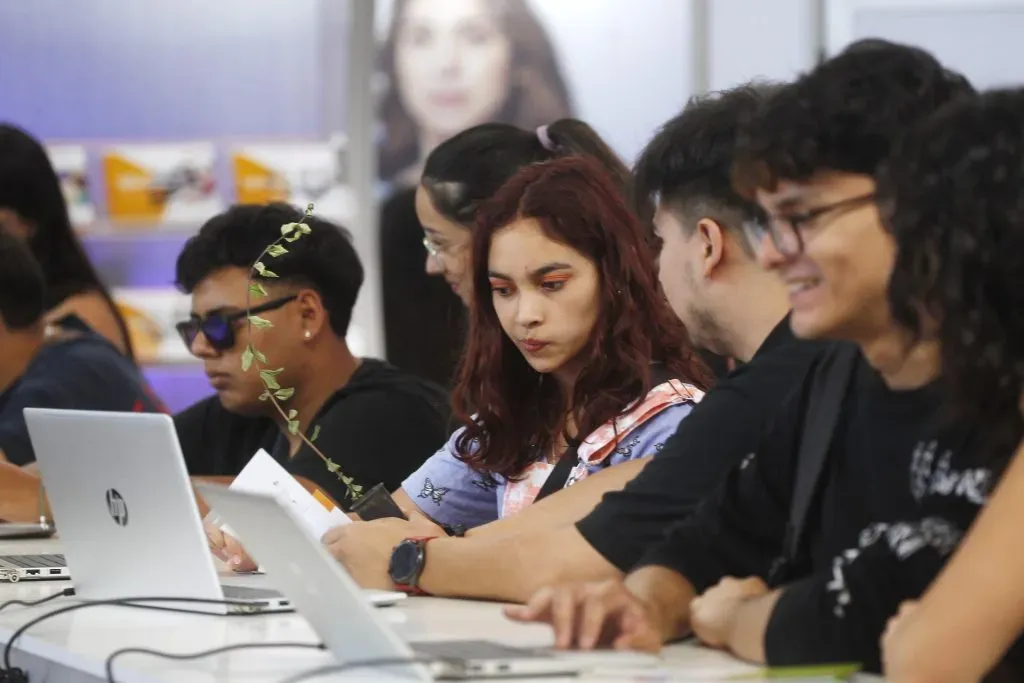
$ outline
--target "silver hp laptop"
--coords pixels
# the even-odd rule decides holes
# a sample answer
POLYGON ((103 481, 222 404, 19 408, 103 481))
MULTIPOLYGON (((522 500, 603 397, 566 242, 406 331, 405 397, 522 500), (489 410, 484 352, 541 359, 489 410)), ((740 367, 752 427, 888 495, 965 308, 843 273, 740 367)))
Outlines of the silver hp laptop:
POLYGON ((169 603, 169 607, 219 613, 244 613, 291 610, 289 601, 274 590, 222 585, 207 542, 171 416, 155 414, 74 411, 26 408, 23 412, 78 597, 87 600, 105 600, 130 597, 163 597, 226 600, 243 604, 233 606, 169 603))
POLYGON ((310 539, 293 513, 271 496, 234 491, 216 485, 196 484, 201 494, 240 535, 240 539, 309 622, 339 663, 356 660, 407 659, 431 662, 380 667, 381 671, 417 680, 576 675, 595 665, 651 666, 661 662, 657 657, 632 653, 598 653, 595 657, 563 655, 537 649, 514 648, 486 641, 455 641, 406 644, 360 596, 360 588, 339 563, 330 556, 322 545, 310 539))

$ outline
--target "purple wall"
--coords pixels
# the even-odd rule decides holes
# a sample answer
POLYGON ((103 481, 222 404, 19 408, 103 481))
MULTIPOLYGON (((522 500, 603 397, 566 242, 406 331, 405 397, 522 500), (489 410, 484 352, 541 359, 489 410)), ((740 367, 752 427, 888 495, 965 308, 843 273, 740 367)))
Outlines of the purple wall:
MULTIPOLYGON (((325 134, 323 93, 328 89, 345 88, 345 82, 324 83, 322 3, 346 0, 33 0, 0 2, 0 120, 13 122, 48 140, 115 141, 296 137, 318 137, 325 134)), ((167 286, 172 280, 176 255, 188 234, 181 233, 129 235, 86 240, 86 248, 110 286, 167 286)), ((195 365, 146 368, 155 389, 172 409, 179 409, 210 392, 205 378, 195 365)), ((331 79, 346 72, 345 64, 331 64, 331 79)), ((225 163, 220 161, 221 182, 227 182, 225 163)), ((345 51, 331 49, 332 58, 345 51)), ((346 41, 347 31, 335 39, 346 41)), ((90 169, 99 170, 94 158, 90 169)))
POLYGON ((285 135, 319 135, 322 131, 320 72, 319 0, 89 0, 83 3, 60 0, 0 3, 0 118, 16 121, 45 138, 95 139, 102 138, 125 139, 285 135))

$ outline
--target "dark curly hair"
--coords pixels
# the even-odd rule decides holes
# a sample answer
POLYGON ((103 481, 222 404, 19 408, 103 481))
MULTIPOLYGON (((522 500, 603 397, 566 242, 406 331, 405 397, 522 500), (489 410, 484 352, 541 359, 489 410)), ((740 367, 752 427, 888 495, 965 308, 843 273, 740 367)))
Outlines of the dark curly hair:
POLYGON ((1001 438, 1000 448, 1009 453, 1021 436, 1022 422, 1019 405, 1024 383, 1024 243, 1024 91, 995 91, 947 106, 911 131, 876 177, 883 220, 897 242, 898 252, 889 287, 889 297, 895 318, 922 338, 937 338, 941 344, 943 375, 957 417, 990 426, 1001 438))
POLYGON ((586 436, 621 413, 652 389, 651 362, 662 361, 671 375, 704 389, 712 381, 706 367, 693 350, 681 323, 672 313, 658 285, 654 260, 641 223, 628 209, 624 197, 601 164, 589 157, 569 157, 525 167, 480 208, 473 240, 474 301, 470 309, 470 331, 453 395, 454 413, 466 427, 456 442, 459 457, 478 471, 514 478, 541 455, 550 452, 568 409, 578 433, 564 433, 567 441, 586 436), (569 397, 564 396, 558 383, 535 372, 503 330, 495 312, 488 274, 489 250, 494 233, 520 219, 535 219, 550 238, 569 246, 593 261, 599 274, 601 310, 585 354, 584 367, 569 397))
POLYGON ((364 270, 352 243, 350 233, 342 227, 317 216, 303 217, 303 212, 285 203, 271 203, 264 205, 234 205, 226 211, 208 220, 186 243, 176 262, 176 284, 181 291, 190 294, 204 280, 218 270, 231 267, 249 269, 269 245, 281 237, 281 225, 302 220, 311 228, 310 234, 288 246, 288 253, 274 259, 273 271, 279 276, 273 281, 310 287, 318 292, 328 313, 330 326, 335 335, 343 339, 347 333, 356 299, 364 279, 364 270))
MULTIPOLYGON (((754 113, 764 100, 780 90, 780 85, 765 83, 751 83, 727 90, 691 98, 681 113, 663 125, 640 154, 634 167, 630 190, 634 210, 642 216, 657 204, 679 214, 688 230, 695 229, 696 222, 703 216, 713 216, 723 225, 741 235, 743 224, 749 221, 764 222, 763 210, 754 202, 737 194, 731 183, 731 169, 736 150, 737 134, 743 122, 754 113)), ((747 241, 741 238, 740 243, 747 247, 747 241)))
POLYGON ((780 179, 805 180, 818 171, 827 170, 873 175, 907 127, 951 101, 975 91, 964 77, 943 67, 933 56, 921 49, 877 39, 857 41, 766 100, 744 128, 738 144, 734 183, 743 196, 751 196, 757 188, 773 189, 780 179))

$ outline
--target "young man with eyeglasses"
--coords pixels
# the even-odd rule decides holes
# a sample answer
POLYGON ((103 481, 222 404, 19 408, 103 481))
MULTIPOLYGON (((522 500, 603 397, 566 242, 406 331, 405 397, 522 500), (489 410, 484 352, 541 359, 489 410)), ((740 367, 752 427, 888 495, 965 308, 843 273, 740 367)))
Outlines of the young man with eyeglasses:
POLYGON ((768 665, 855 662, 874 672, 880 670, 879 638, 901 600, 918 595, 935 575, 965 530, 946 511, 925 517, 918 502, 928 494, 951 507, 983 494, 992 474, 972 461, 980 432, 948 422, 942 409, 937 348, 894 322, 886 291, 895 255, 895 243, 882 225, 874 198, 874 175, 907 128, 944 104, 971 94, 971 86, 920 50, 876 40, 851 46, 770 98, 746 126, 734 175, 738 188, 753 196, 770 216, 767 230, 752 224, 749 233, 763 266, 775 272, 790 291, 792 331, 799 338, 839 340, 829 361, 789 398, 757 449, 729 474, 723 486, 649 552, 624 580, 543 589, 524 607, 509 610, 514 619, 551 623, 560 647, 592 648, 602 643, 624 648, 653 650, 690 632, 710 646, 768 665), (815 410, 835 395, 834 429, 825 432, 826 414, 815 410), (806 502, 806 516, 793 515, 794 500, 806 502), (821 474, 809 477, 816 452, 821 474))
POLYGON ((273 323, 271 328, 249 330, 245 317, 250 269, 266 247, 281 237, 281 226, 301 219, 301 213, 284 203, 263 206, 237 206, 209 220, 185 246, 177 261, 177 285, 192 296, 192 316, 177 326, 183 340, 202 363, 216 395, 178 414, 174 421, 192 475, 236 475, 258 448, 265 448, 293 474, 307 478, 347 508, 350 503, 349 490, 339 477, 343 473, 366 491, 380 482, 392 491, 444 443, 447 436, 447 395, 438 386, 400 371, 379 360, 354 357, 345 339, 363 276, 363 268, 345 230, 314 215, 305 221, 311 232, 285 245, 289 252, 267 260, 267 268, 278 276, 258 279, 268 296, 251 299, 252 312, 273 323), (243 370, 242 353, 250 342, 266 359, 263 367, 282 370, 276 377, 281 387, 294 388, 294 395, 282 403, 286 411, 296 410, 301 432, 311 439, 316 434, 316 447, 341 468, 333 474, 319 456, 291 432, 272 404, 259 398, 265 390, 256 367, 243 370))

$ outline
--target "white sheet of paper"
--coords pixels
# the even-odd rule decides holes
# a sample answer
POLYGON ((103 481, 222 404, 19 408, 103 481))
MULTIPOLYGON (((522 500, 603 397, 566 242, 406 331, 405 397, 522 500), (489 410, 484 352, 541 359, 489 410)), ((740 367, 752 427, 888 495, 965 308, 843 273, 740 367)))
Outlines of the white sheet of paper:
MULTIPOLYGON (((351 521, 344 512, 337 508, 329 511, 271 456, 264 449, 260 448, 230 485, 230 489, 256 493, 273 494, 302 518, 309 534, 318 541, 331 528, 345 524, 351 521)), ((225 524, 220 528, 227 533, 235 535, 225 524)))

